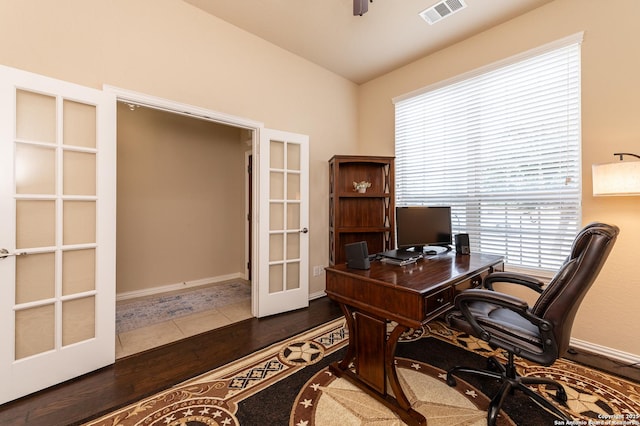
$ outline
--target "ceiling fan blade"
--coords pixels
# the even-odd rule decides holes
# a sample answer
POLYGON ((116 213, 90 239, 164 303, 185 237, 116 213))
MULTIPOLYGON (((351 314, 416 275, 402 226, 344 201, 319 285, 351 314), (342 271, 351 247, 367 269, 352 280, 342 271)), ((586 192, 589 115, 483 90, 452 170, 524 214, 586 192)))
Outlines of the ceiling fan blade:
POLYGON ((368 6, 369 0, 353 0, 353 15, 356 16, 361 16, 368 11, 368 6))

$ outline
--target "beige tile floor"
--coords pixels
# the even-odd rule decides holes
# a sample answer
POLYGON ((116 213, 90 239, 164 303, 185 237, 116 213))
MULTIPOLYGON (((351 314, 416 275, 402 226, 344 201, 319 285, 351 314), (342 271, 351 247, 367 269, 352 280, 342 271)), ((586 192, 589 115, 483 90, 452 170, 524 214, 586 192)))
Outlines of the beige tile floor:
POLYGON ((120 358, 140 352, 175 341, 246 319, 251 318, 251 302, 248 298, 246 301, 186 316, 121 333, 116 336, 116 358, 120 358))

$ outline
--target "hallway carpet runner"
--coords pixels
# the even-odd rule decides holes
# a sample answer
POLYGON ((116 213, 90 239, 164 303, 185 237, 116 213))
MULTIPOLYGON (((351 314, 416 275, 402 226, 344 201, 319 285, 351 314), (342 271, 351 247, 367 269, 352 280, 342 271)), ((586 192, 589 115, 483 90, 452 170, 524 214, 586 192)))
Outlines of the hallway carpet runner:
MULTIPOLYGON (((348 339, 343 319, 326 324, 183 383, 85 424, 89 426, 172 425, 227 425, 231 426, 274 425, 306 426, 337 425, 403 425, 401 421, 385 407, 362 392, 345 379, 334 377, 327 365, 342 358, 348 339)), ((445 385, 444 370, 458 364, 484 368, 487 355, 501 355, 476 339, 451 329, 438 321, 404 335, 397 351, 397 368, 402 385, 414 408, 427 417, 428 425, 485 425, 489 400, 485 395, 492 395, 498 388, 491 380, 470 381, 459 380, 455 389, 445 385)), ((637 416, 640 411, 640 385, 563 360, 550 367, 540 367, 518 359, 518 371, 524 375, 543 375, 559 380, 565 385, 569 399, 566 407, 560 407, 580 424, 639 424, 637 416), (614 419, 623 419, 626 423, 613 423, 614 419)), ((506 401, 498 425, 559 425, 552 416, 523 395, 517 393, 506 401)), ((537 391, 549 397, 543 387, 537 391)))
POLYGON ((215 309, 245 301, 251 301, 251 285, 242 279, 231 281, 150 296, 119 301, 116 305, 116 335, 121 333, 205 311, 215 309))

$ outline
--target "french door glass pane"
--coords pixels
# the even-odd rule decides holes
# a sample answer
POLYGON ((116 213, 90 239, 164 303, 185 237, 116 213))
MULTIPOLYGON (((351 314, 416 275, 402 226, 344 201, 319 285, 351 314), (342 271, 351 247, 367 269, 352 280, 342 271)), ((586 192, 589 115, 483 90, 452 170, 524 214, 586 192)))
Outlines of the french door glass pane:
POLYGON ((65 301, 62 304, 62 345, 65 346, 95 337, 95 297, 92 296, 83 298, 65 301))
POLYGON ((271 200, 280 200, 284 199, 284 173, 280 172, 273 172, 273 170, 270 174, 270 194, 269 196, 271 200))
POLYGON ((298 261, 293 263, 287 263, 287 281, 286 286, 287 290, 291 290, 296 289, 300 287, 300 279, 299 281, 300 273, 300 265, 298 261))
POLYGON ((95 202, 91 201, 64 201, 63 206, 63 244, 67 245, 89 243, 95 243, 96 239, 96 209, 95 202))
POLYGON ((16 249, 44 247, 49 247, 55 245, 55 224, 56 220, 55 207, 55 201, 45 200, 16 200, 16 249))
POLYGON ((63 105, 64 116, 63 125, 63 137, 65 145, 77 146, 81 147, 92 148, 96 148, 96 108, 95 106, 67 100, 64 100, 63 105))
POLYGON ((291 143, 287 144, 287 169, 290 170, 301 171, 301 165, 300 167, 301 162, 300 145, 291 143))
POLYGON ((92 153, 77 152, 71 151, 65 151, 63 157, 63 193, 66 195, 96 195, 96 155, 92 153))
POLYGON ((287 176, 287 200, 300 200, 300 174, 288 173, 287 176))
POLYGON ((297 229, 301 229, 300 218, 300 205, 295 203, 287 203, 287 230, 297 229))
POLYGON ((56 143, 56 98, 49 96, 17 89, 16 94, 16 135, 18 139, 46 143, 56 143))
POLYGON ((38 146, 18 143, 15 150, 15 172, 16 194, 27 194, 50 195, 55 194, 55 150, 47 147, 38 146))
POLYGON ((55 253, 39 253, 16 257, 16 261, 15 304, 21 304, 55 297, 55 253))
POLYGON ((272 202, 270 205, 270 230, 282 230, 284 226, 284 205, 281 203, 276 203, 272 202))
POLYGON ((62 255, 62 295, 68 295, 88 291, 95 290, 95 258, 96 254, 95 249, 86 249, 84 250, 78 250, 64 251, 62 255))
POLYGON ((283 281, 284 277, 283 266, 282 264, 275 264, 269 266, 269 293, 275 293, 283 291, 283 281))
POLYGON ((272 234, 270 237, 270 261, 282 261, 284 258, 284 242, 282 234, 272 234))
POLYGON ((301 258, 300 257, 300 233, 291 233, 287 235, 287 260, 297 259, 301 258))
POLYGON ((270 143, 270 169, 284 169, 285 165, 285 158, 284 143, 279 141, 273 141, 273 139, 270 143))
POLYGON ((54 349, 55 341, 55 317, 53 304, 46 305, 22 310, 15 311, 15 360, 20 359, 54 349))

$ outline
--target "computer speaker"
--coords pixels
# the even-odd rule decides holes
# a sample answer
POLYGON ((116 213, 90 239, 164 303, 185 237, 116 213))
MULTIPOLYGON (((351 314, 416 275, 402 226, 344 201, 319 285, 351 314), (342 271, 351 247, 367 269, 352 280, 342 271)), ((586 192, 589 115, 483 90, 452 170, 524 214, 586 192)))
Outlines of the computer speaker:
POLYGON ((368 252, 368 247, 365 241, 358 242, 345 245, 346 262, 348 268, 359 269, 364 269, 362 270, 370 269, 370 264, 368 252))
POLYGON ((469 235, 467 234, 456 234, 455 237, 455 249, 457 253, 457 254, 461 254, 466 255, 470 254, 469 235))

